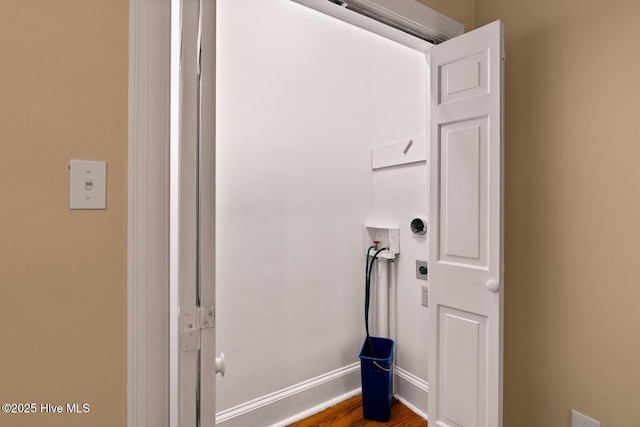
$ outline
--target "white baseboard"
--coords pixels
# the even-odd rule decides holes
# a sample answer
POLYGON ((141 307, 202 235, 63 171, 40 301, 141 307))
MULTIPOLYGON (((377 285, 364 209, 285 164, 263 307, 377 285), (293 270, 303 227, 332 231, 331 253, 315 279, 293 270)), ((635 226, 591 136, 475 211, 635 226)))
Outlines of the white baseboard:
POLYGON ((327 408, 360 392, 360 363, 358 362, 314 378, 222 411, 216 413, 216 424, 225 427, 266 426, 278 427, 286 425, 304 418, 327 408))
POLYGON ((420 378, 397 366, 394 367, 395 377, 394 393, 397 398, 414 412, 427 420, 428 396, 428 383, 420 378))
MULTIPOLYGON (((283 427, 312 415, 360 393, 360 362, 333 371, 231 408, 216 413, 216 424, 225 427, 266 426, 277 427, 283 427)), ((426 419, 427 415, 428 383, 405 370, 394 366, 395 377, 394 394, 400 401, 416 413, 426 419)))
POLYGON ((328 401, 322 403, 316 406, 270 426, 271 427, 285 427, 291 424, 302 420, 340 403, 345 401, 354 396, 361 394, 361 387, 351 391, 328 401))

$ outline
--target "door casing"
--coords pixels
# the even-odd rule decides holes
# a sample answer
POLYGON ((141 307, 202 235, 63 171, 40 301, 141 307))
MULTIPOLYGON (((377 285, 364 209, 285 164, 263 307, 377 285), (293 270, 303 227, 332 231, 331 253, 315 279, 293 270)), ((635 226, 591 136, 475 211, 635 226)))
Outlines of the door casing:
MULTIPOLYGON (((171 0, 130 0, 129 65, 128 238, 127 313, 127 423, 129 427, 170 426, 169 400, 170 388, 169 349, 170 345, 169 284, 170 220, 169 216, 170 166, 170 56, 171 34, 171 0)), ((212 145, 206 161, 211 166, 209 179, 214 183, 215 145, 212 145)), ((215 195, 211 184, 205 204, 212 216, 215 211, 215 195)), ((208 25, 210 35, 215 38, 215 11, 208 25)), ((215 73, 215 50, 210 65, 215 73)), ((209 238, 213 239, 213 229, 207 231, 209 238)), ((213 225, 216 220, 213 216, 207 220, 213 225)), ((215 79, 209 90, 215 90, 215 79)), ((205 274, 215 275, 213 269, 205 274)), ((206 131, 214 133, 214 127, 206 131)))
POLYGON ((139 427, 169 426, 169 347, 170 343, 168 309, 169 305, 169 182, 170 33, 171 1, 131 0, 129 4, 129 99, 128 134, 127 309, 127 425, 139 427))

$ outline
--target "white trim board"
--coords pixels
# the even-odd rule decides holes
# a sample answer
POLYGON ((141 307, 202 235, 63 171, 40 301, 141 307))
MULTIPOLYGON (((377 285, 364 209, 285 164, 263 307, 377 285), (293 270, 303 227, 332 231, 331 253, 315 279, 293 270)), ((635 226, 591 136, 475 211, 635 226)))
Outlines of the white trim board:
POLYGON ((424 53, 428 51, 433 44, 409 33, 349 9, 343 6, 356 6, 361 9, 366 9, 374 15, 381 16, 393 17, 392 21, 400 28, 421 28, 422 32, 428 34, 440 42, 464 33, 464 26, 448 17, 422 4, 412 1, 384 0, 361 0, 345 1, 345 5, 339 5, 327 0, 291 0, 324 13, 328 15, 361 28, 410 48, 424 53))
POLYGON ((360 363, 357 362, 275 392, 222 411, 216 414, 216 424, 225 427, 245 427, 251 425, 264 425, 281 426, 306 417, 327 408, 333 404, 359 393, 360 389, 360 363))
POLYGON ((357 395, 361 394, 361 387, 351 391, 328 401, 324 402, 296 415, 281 421, 269 427, 285 427, 290 425, 296 422, 298 422, 318 413, 347 400, 357 395))
MULTIPOLYGON (((248 425, 269 425, 273 427, 283 427, 301 420, 361 393, 360 362, 355 363, 244 403, 217 413, 216 417, 217 425, 224 427, 244 427, 248 425)), ((428 383, 405 370, 394 366, 394 394, 399 400, 417 414, 426 419, 427 413, 428 383)))
POLYGON ((293 1, 324 13, 338 19, 369 31, 413 49, 422 52, 428 51, 432 44, 428 42, 384 24, 326 1, 318 0, 293 0, 293 1))
POLYGON ((394 368, 395 377, 394 388, 395 397, 417 414, 427 419, 428 395, 429 387, 427 382, 403 369, 396 366, 394 368))
POLYGON ((127 427, 168 427, 169 423, 169 222, 169 161, 170 55, 170 1, 131 0, 129 4, 129 67, 128 182, 127 281, 127 427))
POLYGON ((371 151, 371 162, 373 170, 413 163, 425 162, 427 159, 427 136, 422 136, 415 138, 411 138, 384 145, 373 147, 371 151))

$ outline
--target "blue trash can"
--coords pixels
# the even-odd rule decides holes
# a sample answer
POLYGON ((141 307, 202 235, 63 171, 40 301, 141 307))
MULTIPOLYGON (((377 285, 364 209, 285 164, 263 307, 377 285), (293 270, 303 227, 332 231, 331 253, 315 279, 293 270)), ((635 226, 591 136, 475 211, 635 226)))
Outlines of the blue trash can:
POLYGON ((383 422, 389 421, 390 417, 392 394, 394 343, 391 339, 379 337, 369 337, 369 339, 365 338, 360 354, 362 391, 363 415, 365 419, 383 422))

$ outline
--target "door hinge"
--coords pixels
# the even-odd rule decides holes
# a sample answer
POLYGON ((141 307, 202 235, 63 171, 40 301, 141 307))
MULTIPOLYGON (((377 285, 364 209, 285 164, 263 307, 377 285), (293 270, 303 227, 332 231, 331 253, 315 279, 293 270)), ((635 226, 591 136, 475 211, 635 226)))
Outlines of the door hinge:
POLYGON ((181 347, 182 351, 194 351, 200 349, 200 337, 202 329, 213 328, 215 327, 215 309, 210 307, 197 307, 182 313, 181 319, 181 347))
POLYGON ((199 307, 200 315, 200 329, 213 328, 215 325, 215 308, 199 307))

